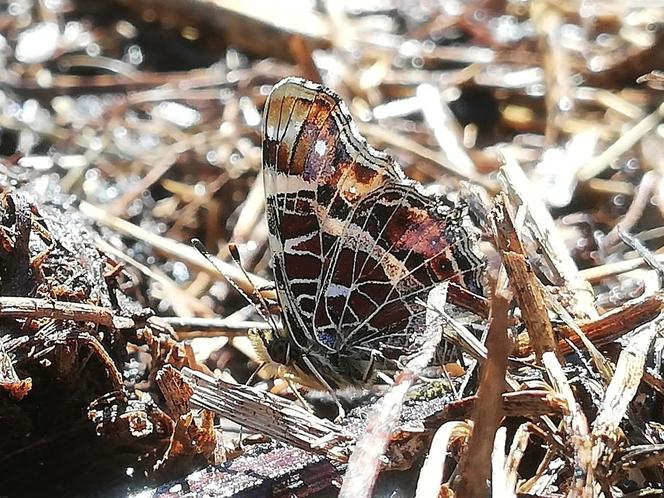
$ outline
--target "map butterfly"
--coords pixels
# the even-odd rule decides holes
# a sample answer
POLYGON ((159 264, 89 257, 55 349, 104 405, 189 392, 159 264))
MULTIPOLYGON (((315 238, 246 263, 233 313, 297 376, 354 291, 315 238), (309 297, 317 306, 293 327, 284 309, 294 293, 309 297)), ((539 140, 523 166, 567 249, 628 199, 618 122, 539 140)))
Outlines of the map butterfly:
POLYGON ((265 361, 281 364, 281 375, 315 387, 333 389, 370 383, 376 371, 394 371, 403 359, 416 352, 424 329, 426 295, 435 286, 449 281, 448 302, 473 310, 486 306, 482 293, 483 258, 478 247, 479 231, 470 223, 466 207, 443 196, 427 195, 420 184, 405 177, 397 163, 386 154, 373 149, 361 137, 343 101, 328 88, 297 78, 287 78, 275 86, 265 104, 263 128, 263 170, 270 249, 272 254, 278 300, 282 311, 282 328, 253 334, 254 343, 265 361))

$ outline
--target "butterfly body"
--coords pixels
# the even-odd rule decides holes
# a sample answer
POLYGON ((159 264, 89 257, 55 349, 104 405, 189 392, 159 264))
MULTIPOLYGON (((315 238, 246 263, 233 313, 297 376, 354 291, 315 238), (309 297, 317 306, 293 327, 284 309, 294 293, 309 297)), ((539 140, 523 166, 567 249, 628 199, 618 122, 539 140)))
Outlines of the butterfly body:
POLYGON ((420 184, 406 178, 398 165, 387 155, 370 148, 358 132, 342 100, 326 87, 296 78, 288 78, 277 84, 266 101, 263 128, 263 169, 269 237, 283 329, 260 339, 265 355, 298 377, 314 378, 309 384, 335 388, 370 383, 376 370, 394 371, 405 357, 417 350, 424 323, 427 292, 444 281, 450 283, 449 299, 458 304, 481 300, 483 259, 477 246, 478 232, 469 222, 465 206, 451 202, 447 197, 427 195, 420 184))

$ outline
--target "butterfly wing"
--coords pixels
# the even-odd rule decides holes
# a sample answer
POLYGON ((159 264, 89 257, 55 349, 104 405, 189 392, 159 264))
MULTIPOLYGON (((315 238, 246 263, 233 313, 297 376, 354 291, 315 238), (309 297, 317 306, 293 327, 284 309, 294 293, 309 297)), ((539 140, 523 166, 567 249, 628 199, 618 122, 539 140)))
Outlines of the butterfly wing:
POLYGON ((358 350, 366 354, 372 350, 379 350, 386 356, 396 359, 417 349, 424 330, 425 310, 424 303, 430 290, 442 282, 450 282, 449 300, 454 301, 468 293, 481 294, 481 274, 484 264, 477 248, 477 231, 467 223, 464 207, 453 204, 443 197, 437 198, 422 194, 416 183, 403 182, 384 185, 357 203, 347 221, 325 280, 317 316, 329 318, 317 320, 316 334, 327 332, 338 338, 337 349, 357 357, 358 350))
POLYGON ((359 134, 346 107, 337 95, 321 86, 295 78, 288 78, 275 87, 266 104, 264 124, 263 161, 269 231, 278 293, 287 326, 295 343, 304 349, 313 344, 342 356, 352 350, 369 351, 382 346, 392 346, 398 352, 411 343, 424 314, 419 300, 426 301, 427 291, 440 282, 451 281, 456 285, 450 295, 452 300, 481 293, 482 259, 477 248, 477 233, 467 222, 464 209, 445 198, 425 195, 417 183, 406 179, 398 166, 390 157, 371 148, 359 134))

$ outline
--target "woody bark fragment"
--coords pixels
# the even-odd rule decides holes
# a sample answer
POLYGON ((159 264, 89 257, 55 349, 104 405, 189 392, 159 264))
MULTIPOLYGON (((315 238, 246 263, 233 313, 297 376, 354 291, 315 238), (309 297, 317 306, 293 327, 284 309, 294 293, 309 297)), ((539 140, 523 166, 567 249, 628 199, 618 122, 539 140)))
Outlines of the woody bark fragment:
POLYGON ((345 462, 348 457, 348 448, 354 438, 340 427, 326 419, 320 419, 295 403, 267 392, 260 391, 250 386, 227 382, 188 368, 182 368, 183 379, 190 385, 193 392, 189 401, 190 407, 206 409, 256 432, 261 433, 295 447, 321 454, 332 460, 345 462))
POLYGON ((525 257, 523 247, 516 232, 513 221, 507 209, 507 196, 501 192, 496 198, 492 217, 496 245, 501 257, 514 292, 515 297, 523 316, 537 360, 540 364, 544 352, 550 351, 558 353, 557 345, 548 316, 540 284, 525 257))
MULTIPOLYGON (((549 390, 526 390, 514 392, 506 392, 501 395, 501 412, 507 417, 523 417, 533 419, 545 416, 559 416, 565 408, 565 401, 559 394, 549 390)), ((456 419, 466 418, 470 416, 475 407, 479 397, 476 395, 453 401, 446 405, 444 409, 424 419, 424 426, 426 430, 434 431, 448 421, 456 419)))

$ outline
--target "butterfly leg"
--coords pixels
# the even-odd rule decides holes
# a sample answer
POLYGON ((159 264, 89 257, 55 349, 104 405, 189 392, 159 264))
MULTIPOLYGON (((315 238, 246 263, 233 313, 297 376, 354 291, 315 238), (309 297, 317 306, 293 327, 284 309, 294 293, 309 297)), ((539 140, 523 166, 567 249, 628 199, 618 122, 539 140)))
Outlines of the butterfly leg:
POLYGON ((305 354, 301 357, 309 369, 312 373, 325 389, 328 393, 329 392, 336 404, 338 411, 337 417, 335 417, 334 422, 337 423, 344 418, 346 414, 344 409, 335 391, 318 371, 313 364, 309 358, 305 354))
POLYGON ((370 357, 362 377, 362 382, 367 383, 373 377, 374 373, 375 365, 377 358, 384 358, 381 352, 373 348, 370 353, 370 357))
POLYGON ((290 379, 286 378, 286 381, 290 390, 295 396, 300 403, 305 409, 311 413, 315 412, 314 411, 311 405, 305 400, 296 387, 290 379))
POLYGON ((335 423, 339 423, 346 415, 345 409, 343 407, 339 399, 334 391, 330 389, 329 391, 334 400, 338 410, 338 413, 334 420, 335 423))

